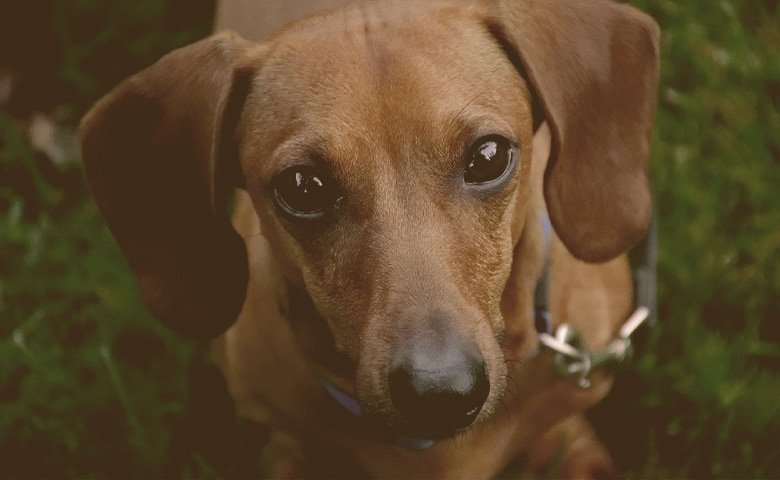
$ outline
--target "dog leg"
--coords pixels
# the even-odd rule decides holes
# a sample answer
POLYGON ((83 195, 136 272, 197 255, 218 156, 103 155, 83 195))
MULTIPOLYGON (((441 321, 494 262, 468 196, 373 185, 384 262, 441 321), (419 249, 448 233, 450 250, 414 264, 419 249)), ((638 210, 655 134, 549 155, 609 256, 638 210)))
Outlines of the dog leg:
POLYGON ((572 479, 583 479, 614 478, 616 474, 612 460, 605 446, 601 443, 587 420, 581 415, 575 415, 560 422, 547 431, 537 442, 529 453, 528 462, 528 468, 531 478, 547 478, 551 476, 572 479))
POLYGON ((292 436, 283 432, 277 430, 272 432, 267 444, 263 447, 261 463, 263 468, 264 474, 267 478, 286 479, 296 479, 306 477, 305 461, 303 449, 299 441, 292 436))

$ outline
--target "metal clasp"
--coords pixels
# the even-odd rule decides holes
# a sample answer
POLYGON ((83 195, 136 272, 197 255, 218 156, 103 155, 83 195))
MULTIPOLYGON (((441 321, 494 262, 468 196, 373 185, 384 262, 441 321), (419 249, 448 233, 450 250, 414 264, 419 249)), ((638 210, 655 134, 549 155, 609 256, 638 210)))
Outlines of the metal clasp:
POLYGON ((603 350, 592 352, 585 343, 580 333, 572 325, 564 323, 557 328, 554 336, 547 333, 539 333, 539 339, 542 345, 555 353, 555 363, 557 372, 564 377, 577 377, 577 385, 582 389, 589 389, 592 384, 589 376, 593 370, 604 368, 613 368, 628 360, 633 353, 631 337, 638 327, 642 325, 649 317, 649 309, 643 306, 638 308, 626 321, 621 327, 616 338, 609 342, 603 350))

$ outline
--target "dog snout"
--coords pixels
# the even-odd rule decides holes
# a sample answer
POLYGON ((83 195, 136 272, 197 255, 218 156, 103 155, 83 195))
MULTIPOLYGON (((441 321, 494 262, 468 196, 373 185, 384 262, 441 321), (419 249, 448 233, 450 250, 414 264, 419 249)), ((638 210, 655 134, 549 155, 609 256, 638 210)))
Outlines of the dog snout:
POLYGON ((392 402, 396 409, 416 432, 431 437, 447 437, 471 424, 479 413, 488 396, 490 387, 484 359, 475 344, 462 341, 454 335, 436 335, 429 331, 425 338, 412 343, 412 348, 402 350, 394 357, 389 376, 389 388, 392 402))

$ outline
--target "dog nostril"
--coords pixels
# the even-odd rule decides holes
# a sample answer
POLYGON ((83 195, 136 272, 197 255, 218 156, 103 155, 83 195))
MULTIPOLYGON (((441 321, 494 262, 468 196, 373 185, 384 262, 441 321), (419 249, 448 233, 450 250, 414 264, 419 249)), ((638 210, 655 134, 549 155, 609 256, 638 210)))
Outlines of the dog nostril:
POLYGON ((489 394, 489 383, 484 364, 481 358, 477 361, 467 361, 460 364, 445 366, 434 370, 414 368, 414 361, 397 366, 389 375, 389 384, 391 399, 395 407, 412 427, 420 433, 432 436, 447 436, 470 425, 477 416, 489 394))

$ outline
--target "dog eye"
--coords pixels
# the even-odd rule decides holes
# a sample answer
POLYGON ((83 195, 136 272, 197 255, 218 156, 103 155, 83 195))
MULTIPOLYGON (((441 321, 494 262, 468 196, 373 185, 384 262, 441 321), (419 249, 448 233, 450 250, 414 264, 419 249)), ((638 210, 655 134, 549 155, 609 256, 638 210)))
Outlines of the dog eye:
POLYGON ((464 173, 464 181, 468 184, 475 185, 489 183, 500 179, 510 170, 515 155, 510 141, 501 135, 488 135, 477 140, 469 149, 466 156, 466 165, 464 173))
POLYGON ((329 176, 310 166, 296 166, 285 169, 273 179, 273 186, 275 201, 286 212, 297 217, 308 219, 320 218, 331 208, 335 205, 338 199, 338 192, 334 182, 329 176))

